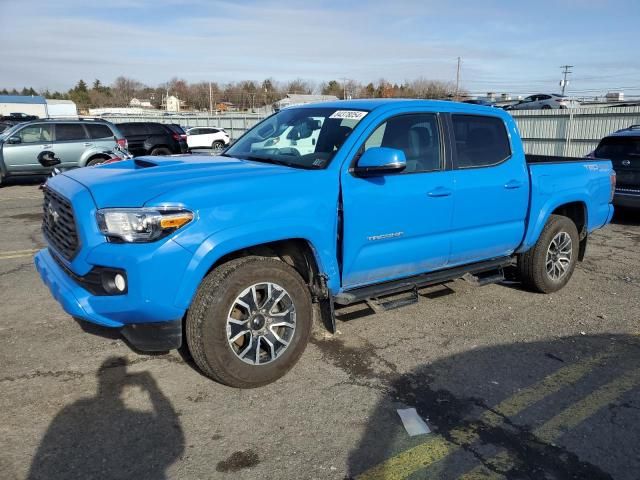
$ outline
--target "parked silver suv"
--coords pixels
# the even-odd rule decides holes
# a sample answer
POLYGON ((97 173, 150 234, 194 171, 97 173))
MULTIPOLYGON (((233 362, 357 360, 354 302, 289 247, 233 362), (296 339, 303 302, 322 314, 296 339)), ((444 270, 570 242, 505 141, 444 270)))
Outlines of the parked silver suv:
POLYGON ((28 175, 43 175, 50 171, 38 162, 38 155, 44 151, 51 151, 62 161, 58 168, 65 169, 95 165, 109 158, 106 152, 113 149, 117 143, 126 148, 127 141, 114 124, 101 119, 67 120, 36 120, 18 124, 0 133, 0 184, 8 177, 28 175))

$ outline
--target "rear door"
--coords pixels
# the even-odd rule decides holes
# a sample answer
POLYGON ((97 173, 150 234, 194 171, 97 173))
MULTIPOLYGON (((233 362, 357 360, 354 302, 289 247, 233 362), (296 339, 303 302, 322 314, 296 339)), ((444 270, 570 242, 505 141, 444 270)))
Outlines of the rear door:
POLYGON ((638 130, 638 136, 627 135, 613 136, 604 138, 600 143, 594 153, 595 158, 610 159, 616 172, 616 181, 617 187, 636 190, 640 190, 640 130, 638 130))
POLYGON ((358 153, 379 146, 404 150, 408 165, 403 172, 368 178, 356 177, 346 169, 342 174, 343 219, 344 226, 342 287, 350 288, 408 276, 445 267, 449 257, 451 224, 453 204, 453 178, 445 160, 445 145, 440 117, 437 113, 425 112, 392 116, 373 128, 358 153))
POLYGON ((85 150, 92 147, 92 143, 89 139, 83 124, 79 123, 55 123, 54 134, 55 139, 54 143, 53 150, 56 155, 62 161, 60 168, 70 168, 79 166, 79 162, 85 150))
POLYGON ((521 148, 511 147, 507 129, 503 119, 497 116, 452 114, 450 120, 454 149, 454 174, 455 190, 450 265, 456 265, 475 262, 511 254, 519 245, 523 239, 529 199, 529 175, 521 148))
POLYGON ((128 149, 134 156, 145 155, 147 152, 145 147, 145 143, 149 135, 146 124, 141 122, 133 122, 129 123, 123 123, 118 125, 118 128, 128 141, 128 149))
POLYGON ((52 124, 42 123, 28 124, 16 132, 11 136, 19 138, 19 143, 11 144, 5 142, 2 146, 2 156, 5 165, 9 173, 25 172, 25 173, 42 171, 43 167, 38 162, 37 157, 41 152, 46 150, 53 151, 53 131, 52 124))
POLYGON ((95 150, 109 150, 115 147, 116 141, 114 137, 114 133, 107 125, 100 123, 86 123, 85 126, 89 135, 89 139, 95 150))

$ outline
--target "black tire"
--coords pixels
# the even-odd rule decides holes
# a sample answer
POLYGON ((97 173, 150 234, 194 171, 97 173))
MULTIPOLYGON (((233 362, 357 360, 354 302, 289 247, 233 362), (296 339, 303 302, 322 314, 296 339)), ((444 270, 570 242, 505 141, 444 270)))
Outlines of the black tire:
POLYGON ((94 158, 93 158, 87 162, 86 166, 94 166, 99 165, 105 162, 108 159, 105 157, 96 157, 94 158))
POLYGON ((551 109, 551 106, 547 105, 543 105, 541 108, 541 109, 546 110, 551 109))
POLYGON ((151 150, 150 154, 153 156, 162 156, 171 155, 172 152, 167 148, 165 147, 157 147, 151 150))
POLYGON ((211 148, 214 152, 221 151, 225 148, 225 145, 223 141, 217 140, 213 142, 211 148))
POLYGON ((272 382, 286 374, 298 360, 306 348, 313 327, 313 309, 309 291, 304 281, 295 269, 282 261, 273 258, 250 256, 230 261, 216 268, 204 278, 198 290, 186 318, 186 339, 191 354, 197 366, 209 377, 226 385, 239 388, 252 388, 262 386, 272 382), (249 364, 239 358, 230 345, 227 335, 227 320, 229 312, 240 293, 251 286, 261 282, 273 282, 285 289, 288 293, 295 309, 295 329, 287 347, 274 359, 268 363, 260 365, 249 364))
POLYGON ((556 215, 551 215, 534 247, 528 251, 518 256, 518 269, 521 281, 526 288, 542 293, 551 293, 559 290, 565 286, 573 274, 577 261, 579 246, 579 235, 576 226, 572 220, 564 216, 556 215), (547 253, 552 242, 561 232, 568 234, 571 240, 571 255, 564 274, 555 280, 547 270, 547 253))

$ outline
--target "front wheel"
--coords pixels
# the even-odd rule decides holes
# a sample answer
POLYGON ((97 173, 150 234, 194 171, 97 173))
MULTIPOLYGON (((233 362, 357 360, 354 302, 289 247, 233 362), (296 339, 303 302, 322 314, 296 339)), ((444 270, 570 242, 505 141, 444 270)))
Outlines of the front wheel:
POLYGON ((150 153, 153 156, 162 156, 171 155, 172 152, 167 148, 165 147, 158 147, 153 149, 150 153))
POLYGON ((579 235, 575 223, 567 217, 558 215, 551 215, 534 247, 528 251, 518 256, 518 268, 522 282, 527 287, 535 291, 543 293, 552 293, 564 287, 573 274, 577 261, 579 246, 579 235))
POLYGON ((253 388, 273 382, 282 376, 297 362, 307 345, 312 328, 313 314, 311 298, 307 287, 297 271, 282 261, 271 258, 250 256, 230 261, 216 268, 205 278, 199 288, 186 319, 186 334, 188 347, 196 364, 208 377, 227 385, 240 388, 253 388))

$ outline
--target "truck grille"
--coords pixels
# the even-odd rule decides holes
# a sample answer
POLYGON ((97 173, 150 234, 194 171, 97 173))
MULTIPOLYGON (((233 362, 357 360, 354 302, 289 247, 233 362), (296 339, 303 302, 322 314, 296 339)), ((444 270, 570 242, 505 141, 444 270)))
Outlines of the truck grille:
POLYGON ((66 259, 70 261, 74 258, 78 251, 79 247, 79 243, 73 210, 71 204, 68 200, 49 188, 44 188, 43 219, 42 230, 46 239, 55 250, 66 259))

